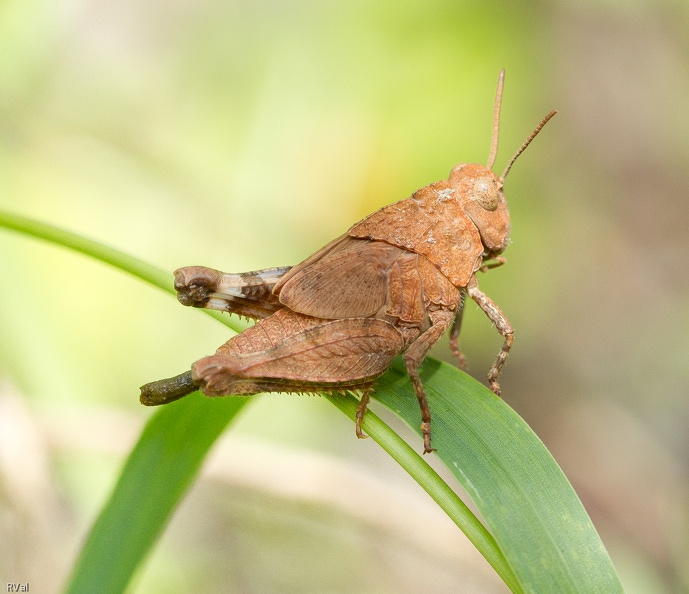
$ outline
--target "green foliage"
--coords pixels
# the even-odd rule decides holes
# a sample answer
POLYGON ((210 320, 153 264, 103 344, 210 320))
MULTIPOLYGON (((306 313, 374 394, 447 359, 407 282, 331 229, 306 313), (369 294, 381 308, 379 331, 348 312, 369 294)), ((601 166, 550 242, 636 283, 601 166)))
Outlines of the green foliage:
MULTIPOLYGON (((564 474, 538 437, 512 408, 476 380, 448 364, 429 359, 424 364, 421 375, 433 413, 433 442, 438 456, 468 493, 517 578, 518 588, 514 587, 487 554, 491 551, 476 545, 514 591, 604 593, 621 592, 622 588, 606 551, 588 515, 564 474)), ((415 396, 402 364, 395 364, 374 396, 416 429, 419 423, 415 396)), ((444 491, 435 491, 437 484, 418 481, 443 508, 444 491)), ((450 510, 445 510, 473 541, 471 534, 450 510)))
POLYGON ((194 479, 208 451, 218 437, 248 400, 239 398, 216 400, 189 398, 184 401, 166 406, 153 415, 131 453, 110 498, 104 506, 76 563, 66 593, 111 593, 124 592, 134 573, 157 540, 177 505, 194 479))
MULTIPOLYGON (((419 454, 370 411, 362 427, 424 488, 470 539, 514 592, 611 593, 623 591, 605 548, 572 487, 540 440, 511 408, 476 381, 454 367, 428 359, 421 373, 433 413, 433 442, 438 456, 469 494, 485 523, 485 527, 419 454)), ((208 450, 247 400, 240 398, 210 400, 194 395, 162 408, 152 416, 123 469, 113 493, 104 506, 77 561, 66 591, 70 594, 115 593, 123 591, 161 533, 179 501, 193 481, 208 450)), ((76 250, 109 263, 173 293, 167 275, 135 258, 52 226, 0 211, 0 225, 76 250)), ((399 415, 411 427, 418 427, 419 413, 414 394, 402 365, 398 361, 378 383, 375 398, 399 415)), ((350 418, 355 416, 356 398, 327 397, 350 418)))

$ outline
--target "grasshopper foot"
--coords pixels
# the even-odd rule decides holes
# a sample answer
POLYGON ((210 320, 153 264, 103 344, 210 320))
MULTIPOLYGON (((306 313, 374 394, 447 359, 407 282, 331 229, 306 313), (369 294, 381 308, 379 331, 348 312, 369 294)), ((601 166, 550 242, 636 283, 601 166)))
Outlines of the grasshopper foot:
POLYGON ((361 439, 368 438, 368 435, 364 434, 361 427, 370 399, 370 390, 363 391, 363 393, 356 412, 356 419, 355 430, 357 438, 361 439))
POLYGON ((436 451, 436 448, 431 447, 431 426, 430 422, 421 422, 421 428, 423 435, 424 445, 424 449, 423 453, 426 454, 436 451))
POLYGON ((501 397, 501 388, 499 383, 495 377, 491 377, 489 376, 488 382, 491 390, 496 396, 501 397))

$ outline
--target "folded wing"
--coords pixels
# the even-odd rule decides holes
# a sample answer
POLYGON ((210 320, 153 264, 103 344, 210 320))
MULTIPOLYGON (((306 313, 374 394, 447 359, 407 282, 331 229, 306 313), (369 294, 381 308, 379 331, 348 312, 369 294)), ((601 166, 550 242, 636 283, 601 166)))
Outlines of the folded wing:
POLYGON ((336 319, 366 317, 374 315, 385 305, 388 297, 388 277, 390 269, 400 252, 399 248, 385 242, 342 236, 285 274, 275 286, 274 291, 281 303, 295 312, 324 319, 336 319))

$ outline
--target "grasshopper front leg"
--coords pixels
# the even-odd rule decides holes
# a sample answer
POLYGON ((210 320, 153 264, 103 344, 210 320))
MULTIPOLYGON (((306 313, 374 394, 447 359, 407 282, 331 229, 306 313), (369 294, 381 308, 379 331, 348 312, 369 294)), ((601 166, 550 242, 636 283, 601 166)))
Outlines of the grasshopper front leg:
POLYGON ((478 288, 478 283, 474 275, 467 286, 467 293, 479 306, 484 312, 495 326, 498 331, 504 338, 504 342, 493 365, 489 371, 488 376, 489 387, 498 396, 502 395, 498 379, 514 340, 514 330, 504 314, 494 302, 478 288))

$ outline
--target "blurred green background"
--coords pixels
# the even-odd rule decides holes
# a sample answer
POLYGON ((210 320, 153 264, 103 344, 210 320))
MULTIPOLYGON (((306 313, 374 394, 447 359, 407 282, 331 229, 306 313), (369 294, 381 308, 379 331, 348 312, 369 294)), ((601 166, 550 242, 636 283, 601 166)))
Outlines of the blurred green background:
MULTIPOLYGON (((516 329, 516 342, 502 378, 503 396, 537 431, 570 477, 607 545, 630 594, 689 592, 689 185, 686 174, 689 155, 689 6, 684 1, 569 2, 353 1, 81 1, 7 0, 0 4, 0 208, 41 219, 113 245, 168 270, 197 263, 235 272, 297 263, 374 210, 446 175, 455 163, 487 161, 495 84, 500 67, 507 69, 498 172, 544 114, 554 107, 561 111, 515 165, 505 186, 513 221, 507 265, 480 277, 481 288, 500 305, 516 329)), ((0 582, 30 582, 32 592, 58 592, 86 533, 150 411, 138 405, 138 385, 181 372, 229 337, 226 328, 133 279, 72 253, 0 230, 0 582)), ((370 441, 356 441, 352 425, 322 398, 275 395, 256 398, 215 454, 130 592, 502 592, 505 588, 431 501, 370 441)), ((480 311, 469 304, 461 341, 473 375, 483 379, 502 341, 480 311)), ((433 353, 448 360, 446 340, 433 353)))

